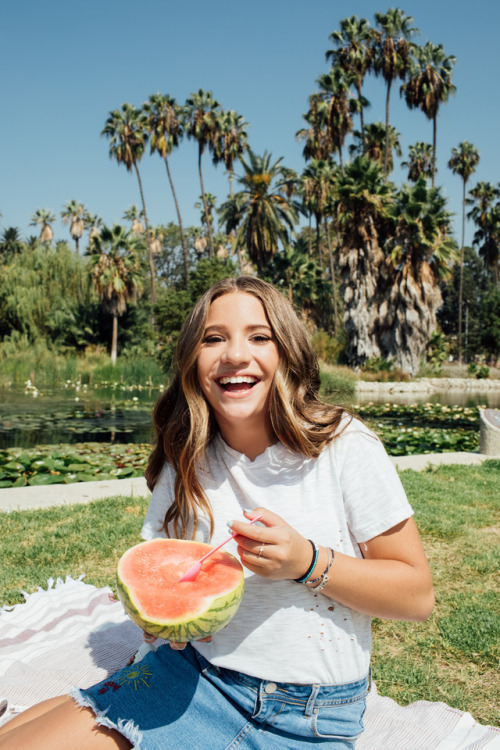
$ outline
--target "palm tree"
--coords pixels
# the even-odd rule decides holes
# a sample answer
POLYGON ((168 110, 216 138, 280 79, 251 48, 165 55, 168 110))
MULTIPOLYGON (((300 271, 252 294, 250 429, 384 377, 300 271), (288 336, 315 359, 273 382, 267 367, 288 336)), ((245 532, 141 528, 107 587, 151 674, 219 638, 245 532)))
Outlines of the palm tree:
POLYGON ((327 106, 327 129, 333 150, 338 153, 340 165, 343 171, 342 148, 347 134, 352 131, 353 127, 349 101, 350 87, 345 75, 341 68, 332 68, 329 73, 320 76, 317 82, 320 88, 320 95, 327 106))
POLYGON ((151 284, 151 300, 154 306, 156 299, 154 258, 149 243, 150 233, 142 182, 138 166, 139 162, 144 154, 148 136, 147 131, 147 122, 141 110, 128 103, 123 103, 121 109, 111 111, 101 134, 110 139, 109 152, 110 158, 114 158, 117 162, 125 165, 128 172, 135 171, 137 177, 144 215, 149 253, 149 264, 151 284))
POLYGON ((497 188, 489 182, 481 181, 470 191, 466 203, 473 206, 467 217, 472 218, 478 228, 474 235, 473 243, 479 246, 479 253, 487 267, 492 269, 497 287, 499 283, 499 271, 498 267, 500 240, 500 203, 493 204, 500 196, 500 184, 497 188))
POLYGON ((371 43, 373 39, 373 32, 367 19, 353 16, 340 21, 340 31, 334 31, 329 38, 336 47, 326 52, 326 60, 331 60, 333 67, 340 67, 351 76, 352 83, 356 90, 358 99, 357 110, 360 116, 360 125, 363 153, 365 144, 364 137, 365 132, 364 123, 364 109, 368 103, 362 95, 362 88, 365 75, 371 69, 373 62, 373 48, 371 43))
POLYGON ((448 163, 448 166, 454 174, 459 174, 462 178, 463 186, 462 209, 462 229, 460 259, 459 305, 458 318, 458 355, 459 363, 462 364, 462 314, 463 292, 464 253, 465 239, 466 197, 466 185, 469 179, 474 172, 480 158, 479 152, 471 143, 464 141, 459 144, 459 146, 452 149, 452 155, 448 163))
POLYGON ((388 254, 385 270, 384 299, 379 308, 380 339, 382 356, 386 359, 394 359, 396 366, 413 375, 417 372, 431 336, 437 327, 436 313, 442 302, 440 280, 450 274, 452 265, 456 258, 456 244, 450 233, 451 214, 446 207, 446 199, 441 194, 439 189, 428 187, 425 178, 421 177, 414 186, 405 185, 397 194, 388 212, 395 225, 383 247, 388 254))
POLYGON ((41 242, 47 243, 51 243, 54 237, 54 233, 51 226, 56 220, 56 215, 48 209, 43 208, 41 209, 37 209, 30 219, 30 226, 41 225, 40 237, 39 238, 41 242))
POLYGON ((144 216, 143 210, 139 210, 136 205, 131 205, 123 214, 122 218, 126 220, 131 222, 131 232, 135 235, 139 237, 144 235, 145 228, 141 220, 144 216))
POLYGON ((85 229, 89 232, 89 240, 92 240, 92 238, 99 235, 104 224, 102 218, 95 214, 85 211, 84 220, 85 229))
POLYGON ((3 260, 6 261, 14 255, 20 254, 23 249, 23 242, 20 231, 17 227, 8 227, 3 230, 0 240, 0 256, 3 256, 3 260))
POLYGON ((455 93, 456 87, 451 83, 452 69, 456 61, 454 56, 446 56, 441 44, 437 45, 427 42, 424 47, 412 44, 413 59, 410 66, 408 81, 401 86, 401 91, 404 95, 409 108, 420 108, 433 123, 433 152, 432 175, 432 186, 435 187, 436 161, 436 146, 437 118, 441 104, 447 101, 450 95, 455 93))
MULTIPOLYGON (((354 131, 353 135, 357 142, 352 144, 349 148, 350 153, 354 155, 362 155, 363 153, 369 158, 376 162, 383 168, 385 163, 386 128, 384 124, 380 122, 367 124, 365 128, 364 147, 361 131, 354 131)), ((393 125, 389 125, 389 135, 388 172, 393 171, 393 150, 399 158, 402 154, 400 138, 400 134, 393 125)))
POLYGON ((178 201, 170 169, 168 158, 174 148, 178 146, 183 134, 182 109, 173 97, 158 93, 150 96, 148 101, 142 106, 146 116, 150 140, 151 153, 157 152, 164 159, 168 178, 176 210, 181 238, 183 253, 185 281, 189 278, 189 271, 188 250, 178 201))
MULTIPOLYGON (((212 96, 212 92, 206 92, 199 88, 198 93, 193 93, 186 101, 184 110, 185 114, 185 131, 188 137, 198 141, 198 166, 201 192, 206 214, 208 215, 208 208, 206 204, 205 193, 202 171, 202 158, 205 148, 212 152, 216 149, 220 134, 220 105, 212 96)), ((211 227, 208 223, 209 256, 214 257, 214 246, 211 227)))
POLYGON ((104 226, 99 236, 94 237, 89 248, 92 264, 92 277, 95 287, 104 307, 113 317, 111 352, 112 363, 116 364, 117 353, 118 319, 127 309, 127 303, 142 291, 140 267, 140 240, 118 224, 114 224, 112 228, 104 226))
POLYGON ((322 159, 327 160, 333 152, 333 146, 328 127, 328 105, 317 92, 309 97, 309 110, 302 118, 308 123, 309 127, 300 129, 296 134, 296 138, 300 140, 305 140, 303 155, 306 161, 310 159, 322 159))
POLYGON ((219 118, 219 126, 220 136, 213 152, 213 159, 216 164, 223 161, 229 176, 230 195, 233 196, 234 162, 244 153, 248 146, 248 139, 247 132, 248 124, 243 117, 233 110, 222 111, 219 118))
POLYGON ((220 220, 226 227, 226 234, 235 231, 235 248, 245 248, 251 261, 256 264, 260 273, 277 251, 279 240, 284 246, 288 243, 289 235, 298 219, 298 204, 292 199, 288 198, 283 187, 283 168, 281 164, 281 158, 272 163, 270 154, 265 151, 263 156, 257 156, 249 147, 248 152, 248 162, 239 158, 245 174, 237 179, 243 189, 222 205, 219 211, 220 220))
POLYGON ((84 224, 85 208, 83 204, 75 200, 70 200, 65 205, 61 214, 63 224, 70 224, 70 234, 75 243, 77 254, 79 253, 79 241, 83 234, 85 226, 84 224))
POLYGON ((432 176, 432 158, 433 150, 431 144, 424 142, 417 142, 416 144, 409 147, 409 152, 408 161, 401 162, 403 166, 408 168, 408 179, 413 182, 417 182, 421 176, 427 178, 432 176))
POLYGON ((385 13, 375 13, 375 18, 378 28, 375 36, 374 47, 375 52, 374 61, 374 70, 377 75, 382 75, 386 83, 386 138, 384 162, 384 174, 387 179, 389 162, 389 144, 390 96, 392 83, 398 78, 405 79, 410 61, 410 46, 409 39, 419 31, 413 24, 413 17, 405 15, 404 11, 398 8, 391 8, 385 13))
POLYGON ((345 352, 348 364, 356 368, 368 359, 381 356, 380 343, 377 338, 378 308, 383 296, 379 290, 381 270, 384 262, 384 255, 380 246, 388 218, 388 210, 392 199, 393 185, 385 179, 381 168, 377 163, 366 157, 359 156, 345 167, 345 174, 338 174, 335 189, 335 197, 332 203, 333 216, 340 235, 338 262, 341 280, 340 291, 344 304, 343 327, 348 341, 345 352))

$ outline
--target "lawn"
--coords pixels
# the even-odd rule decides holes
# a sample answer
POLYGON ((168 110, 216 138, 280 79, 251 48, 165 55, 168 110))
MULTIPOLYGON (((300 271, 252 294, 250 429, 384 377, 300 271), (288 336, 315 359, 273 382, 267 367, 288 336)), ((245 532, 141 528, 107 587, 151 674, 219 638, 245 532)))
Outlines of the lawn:
MULTIPOLYGON (((500 559, 500 461, 490 460, 479 466, 444 466, 421 472, 403 471, 401 477, 413 507, 433 572, 436 594, 436 607, 430 619, 423 624, 374 620, 373 674, 380 693, 404 704, 417 700, 443 701, 452 706, 470 712, 479 722, 500 725, 497 697, 500 691, 498 664, 500 653, 500 623, 498 574, 500 559)), ((87 583, 114 586, 114 573, 117 561, 124 550, 140 540, 139 532, 148 501, 137 498, 117 497, 88 504, 2 514, 2 566, 0 576, 0 604, 13 604, 23 600, 22 592, 45 586, 49 577, 86 574, 87 583)))

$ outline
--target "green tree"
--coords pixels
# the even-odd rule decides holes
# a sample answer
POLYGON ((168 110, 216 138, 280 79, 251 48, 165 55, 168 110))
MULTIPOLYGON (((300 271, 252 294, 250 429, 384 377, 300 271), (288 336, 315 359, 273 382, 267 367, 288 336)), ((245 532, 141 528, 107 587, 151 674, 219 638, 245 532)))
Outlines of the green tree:
MULTIPOLYGON (((353 135, 357 142, 351 144, 349 149, 351 154, 356 155, 362 155, 363 153, 369 158, 376 162, 384 168, 385 161, 386 126, 380 122, 365 125, 365 132, 364 145, 359 131, 354 131, 353 135)), ((388 172, 393 171, 393 151, 399 158, 402 154, 400 139, 400 134, 393 125, 389 125, 389 135, 388 172)))
POLYGON ((368 103, 361 93, 365 76, 371 69, 373 62, 373 51, 372 42, 374 37, 369 22, 364 18, 360 19, 355 15, 340 21, 340 31, 336 30, 329 37, 334 46, 332 50, 326 51, 326 59, 331 61, 333 68, 340 68, 349 74, 357 93, 357 110, 360 116, 360 126, 362 149, 363 154, 365 149, 364 109, 368 103))
MULTIPOLYGON (((208 208, 206 203, 205 192, 202 170, 202 157, 206 148, 212 153, 216 150, 220 135, 220 121, 221 109, 219 103, 213 98, 212 93, 199 89, 197 93, 192 93, 186 101, 184 111, 185 115, 185 131, 188 137, 195 140, 198 145, 198 167, 202 199, 205 206, 205 211, 208 216, 208 208)), ((211 227, 208 223, 209 256, 213 257, 215 252, 211 227)))
POLYGON ((85 210, 84 221, 85 228, 89 233, 89 238, 90 240, 94 237, 99 235, 102 228, 104 224, 103 219, 96 214, 93 214, 85 210))
POLYGON ((109 157, 117 160, 118 164, 123 164, 129 172, 135 171, 138 182, 146 228, 146 239, 149 251, 149 265, 151 289, 151 300, 154 306, 156 297, 154 258, 149 243, 150 231, 142 182, 138 165, 144 153, 148 137, 146 119, 141 110, 128 103, 123 103, 121 109, 111 110, 101 134, 109 139, 109 157))
POLYGON ((409 152, 408 161, 402 162, 402 166, 408 168, 408 180, 416 183, 421 176, 427 178, 432 176, 432 160, 433 150, 431 144, 424 142, 419 142, 409 146, 409 152))
POLYGON ((91 275, 98 295, 106 311, 111 314, 113 321, 111 349, 111 362, 116 365, 117 353, 118 329, 118 317, 122 316, 127 308, 127 303, 142 292, 141 257, 141 241, 131 233, 126 231, 121 225, 114 224, 112 228, 104 226, 99 236, 94 237, 89 248, 91 256, 92 268, 91 275))
POLYGON ((247 132, 248 124, 243 117, 233 110, 221 112, 219 118, 219 128, 220 136, 218 141, 215 146, 213 153, 213 159, 216 164, 222 160, 229 175, 230 196, 233 195, 234 163, 244 153, 248 146, 248 139, 247 132))
POLYGON ((379 293, 379 283, 385 258, 380 245, 388 225, 389 209, 392 199, 394 186, 385 180, 381 167, 369 158, 359 156, 346 166, 345 173, 338 176, 333 204, 334 220, 339 232, 338 266, 340 274, 340 292, 344 307, 343 326, 347 341, 345 352, 346 363, 354 367, 360 366, 368 359, 381 356, 377 332, 379 309, 383 295, 379 293))
POLYGON ((309 96, 309 111, 302 117, 310 127, 300 129, 296 134, 296 138, 305 141, 303 155, 306 161, 313 159, 319 159, 328 160, 334 150, 330 132, 328 126, 328 116, 329 110, 328 103, 323 100, 320 94, 316 93, 309 96))
POLYGON ((2 233, 0 240, 0 262, 8 262, 13 256, 22 252, 23 250, 23 244, 20 230, 16 227, 7 227, 2 233))
POLYGON ((283 189, 284 169, 281 165, 281 158, 272 163, 272 156, 267 151, 261 157, 248 148, 248 162, 240 157, 240 162, 244 170, 244 175, 238 178, 238 183, 244 188, 221 206, 219 216, 227 234, 235 230, 235 246, 246 249, 250 260, 257 265, 260 273, 278 250, 279 240, 284 245, 288 244, 289 234, 298 220, 298 205, 294 199, 289 199, 283 189))
POLYGON ((393 359, 402 370, 415 375, 419 368, 432 334, 437 329, 437 312, 442 303, 440 280, 449 275, 456 258, 456 244, 450 233, 451 214, 446 207, 447 202, 438 189, 429 187, 422 176, 415 185, 405 185, 395 195, 395 199, 388 212, 395 225, 383 246, 387 256, 382 288, 384 300, 379 309, 381 352, 384 359, 393 359))
POLYGON ((452 155, 448 163, 448 166, 454 174, 458 174, 462 179, 463 186, 462 207, 462 226, 461 243, 460 266, 460 280, 458 314, 458 359, 461 364, 463 358, 462 343, 462 329, 463 283, 464 255, 465 239, 466 203, 466 186, 469 179, 473 174, 480 159, 479 152, 471 143, 464 141, 459 144, 459 146, 452 149, 452 155))
POLYGON ((144 218, 144 214, 143 210, 139 210, 137 206, 131 205, 123 214, 122 218, 126 220, 131 222, 131 227, 130 231, 135 235, 139 237, 143 236, 145 232, 145 227, 141 220, 144 218))
POLYGON ((342 150, 347 134, 352 131, 353 127, 350 104, 350 85, 343 70, 339 67, 330 69, 329 73, 320 76, 317 81, 320 89, 320 94, 327 107, 327 128, 333 151, 338 154, 341 168, 343 169, 343 161, 342 150))
POLYGON ((469 198, 465 201, 472 206, 467 218, 472 218, 477 227, 474 237, 473 242, 477 247, 486 267, 491 270, 497 286, 499 285, 499 273, 500 223, 500 203, 494 203, 500 196, 500 187, 494 187, 490 182, 480 181, 469 193, 469 198))
POLYGON ((376 74, 382 76, 386 83, 386 136, 384 160, 384 174, 387 179, 389 169, 390 105, 391 88, 394 81, 398 79, 405 80, 410 61, 410 38, 419 31, 413 24, 413 17, 405 15, 404 11, 398 8, 391 8, 385 13, 375 13, 375 17, 377 28, 374 44, 374 69, 376 74))
POLYGON ((174 148, 178 147, 180 140, 183 136, 183 111, 174 98, 167 94, 163 95, 158 93, 150 96, 148 101, 143 106, 146 117, 150 140, 151 153, 157 152, 164 160, 178 220, 180 231, 183 251, 184 265, 184 272, 186 281, 189 275, 189 263, 187 246, 181 214, 168 159, 174 148))
MULTIPOLYGON (((465 360, 470 361, 479 355, 482 350, 481 334, 483 326, 483 321, 481 316, 483 300, 490 286, 488 277, 483 264, 475 251, 470 247, 464 247, 463 290, 464 322, 463 349, 465 360)), ((450 343, 453 353, 457 354, 458 327, 457 312, 462 268, 456 263, 452 269, 450 277, 442 280, 440 286, 444 305, 437 311, 438 323, 450 343)))
POLYGON ((482 343, 484 348, 488 354, 492 365, 496 366, 500 353, 500 289, 492 287, 484 300, 482 308, 483 329, 482 330, 482 343))
POLYGON ((77 254, 79 253, 79 241, 83 234, 85 226, 84 223, 85 212, 86 210, 84 205, 75 200, 70 200, 65 205, 61 214, 63 224, 70 224, 70 234, 75 243, 77 254))
POLYGON ((54 237, 54 233, 51 224, 56 221, 56 215, 48 209, 44 208, 40 209, 37 209, 31 218, 30 225, 33 226, 41 225, 41 229, 39 238, 41 242, 50 244, 54 237))
POLYGON ((446 56, 442 44, 437 45, 427 42, 424 47, 412 44, 412 59, 409 72, 409 79, 400 89, 404 93, 407 105, 411 108, 419 108, 433 124, 433 150, 432 173, 432 186, 435 187, 437 119, 441 104, 447 102, 450 95, 455 93, 456 89, 451 81, 453 68, 456 61, 454 56, 446 56))

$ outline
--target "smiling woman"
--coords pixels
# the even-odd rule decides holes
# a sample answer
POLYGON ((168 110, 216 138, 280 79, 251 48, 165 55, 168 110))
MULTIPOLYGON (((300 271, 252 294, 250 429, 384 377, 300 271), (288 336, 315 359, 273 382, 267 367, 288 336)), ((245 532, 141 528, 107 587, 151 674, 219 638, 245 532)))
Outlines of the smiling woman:
POLYGON ((334 750, 352 750, 361 731, 370 679, 371 616, 419 621, 427 618, 434 603, 429 568, 405 493, 393 466, 376 435, 342 408, 320 401, 318 365, 304 329, 288 300, 269 284, 251 276, 219 281, 197 302, 179 337, 176 376, 154 411, 157 443, 148 463, 147 478, 153 493, 142 529, 143 538, 178 537, 225 544, 229 525, 245 575, 245 589, 240 607, 228 625, 208 640, 202 634, 190 644, 175 641, 147 654, 141 664, 152 677, 147 683, 128 684, 126 666, 111 678, 118 689, 109 692, 102 683, 22 714, 0 738, 0 748, 60 748, 71 730, 73 750, 104 747, 179 748, 188 746, 217 750, 237 745, 243 750, 304 750, 313 742, 334 750))
POLYGON ((269 410, 269 393, 279 361, 278 347, 263 306, 259 299, 248 293, 239 292, 220 296, 210 306, 207 323, 198 357, 198 380, 204 395, 213 410, 221 434, 226 442, 241 451, 244 445, 246 455, 253 459, 264 451, 266 447, 276 441, 272 427, 269 410))

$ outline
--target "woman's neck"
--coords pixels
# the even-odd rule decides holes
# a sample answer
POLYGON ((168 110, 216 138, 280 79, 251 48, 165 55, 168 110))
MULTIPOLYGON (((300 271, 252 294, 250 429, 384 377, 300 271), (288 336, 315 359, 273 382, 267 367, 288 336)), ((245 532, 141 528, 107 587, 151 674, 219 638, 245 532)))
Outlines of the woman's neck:
POLYGON ((270 446, 278 441, 270 423, 263 429, 262 425, 253 429, 246 424, 244 428, 239 428, 232 425, 219 425, 220 433, 223 439, 230 447, 246 456, 252 461, 260 455, 270 446))

